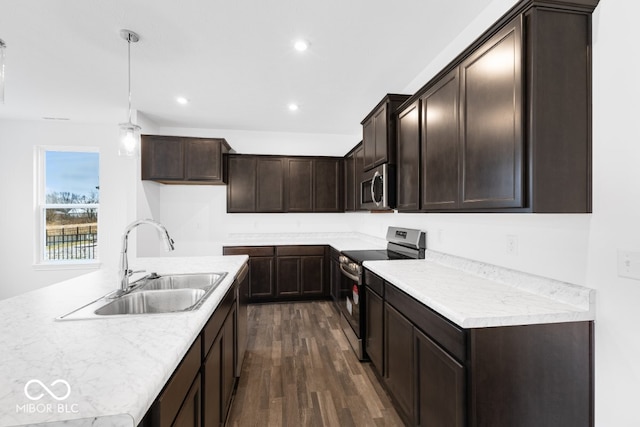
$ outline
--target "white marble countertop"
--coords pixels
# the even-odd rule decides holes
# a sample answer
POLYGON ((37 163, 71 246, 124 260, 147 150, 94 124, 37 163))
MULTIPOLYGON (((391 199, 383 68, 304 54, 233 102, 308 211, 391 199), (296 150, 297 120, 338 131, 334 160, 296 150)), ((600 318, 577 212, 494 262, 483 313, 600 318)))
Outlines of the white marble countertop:
POLYGON ((365 267, 459 326, 463 328, 475 328, 595 320, 595 290, 588 288, 451 256, 427 251, 425 260, 368 261, 364 263, 365 267))
POLYGON ((173 313, 86 320, 56 321, 56 317, 65 314, 110 292, 117 288, 117 275, 114 271, 101 270, 18 296, 0 301, 0 422, 0 426, 37 425, 56 426, 95 426, 128 427, 137 426, 229 288, 247 256, 228 256, 176 258, 143 258, 131 260, 130 265, 160 274, 179 273, 224 272, 229 273, 199 309, 192 312, 173 313))
MULTIPOLYGON (((595 319, 595 290, 572 284, 519 272, 496 266, 426 250, 425 260, 389 261, 370 261, 363 263, 366 267, 461 327, 466 328, 565 322, 595 319)), ((229 235, 223 246, 312 245, 330 245, 337 251, 386 248, 386 240, 359 233, 241 233, 229 235)))
POLYGON ((345 233, 334 232, 332 233, 243 233, 229 234, 227 238, 223 243, 223 246, 267 246, 290 245, 328 245, 339 251, 354 250, 385 249, 387 245, 386 240, 360 233, 345 233))

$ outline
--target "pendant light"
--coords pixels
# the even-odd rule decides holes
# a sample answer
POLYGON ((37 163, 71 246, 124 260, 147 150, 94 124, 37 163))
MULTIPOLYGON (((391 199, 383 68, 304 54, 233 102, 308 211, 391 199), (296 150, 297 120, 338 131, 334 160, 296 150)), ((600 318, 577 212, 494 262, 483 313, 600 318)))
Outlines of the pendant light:
POLYGON ((0 104, 4 104, 4 100, 5 96, 4 97, 5 87, 5 55, 6 43, 0 38, 0 104))
POLYGON ((131 43, 135 43, 139 41, 139 35, 132 31, 123 29, 120 32, 120 36, 127 41, 128 49, 128 122, 122 123, 119 124, 119 143, 118 154, 121 156, 137 156, 139 151, 140 141, 140 135, 141 127, 133 123, 132 124, 131 91, 131 64, 130 51, 131 43))

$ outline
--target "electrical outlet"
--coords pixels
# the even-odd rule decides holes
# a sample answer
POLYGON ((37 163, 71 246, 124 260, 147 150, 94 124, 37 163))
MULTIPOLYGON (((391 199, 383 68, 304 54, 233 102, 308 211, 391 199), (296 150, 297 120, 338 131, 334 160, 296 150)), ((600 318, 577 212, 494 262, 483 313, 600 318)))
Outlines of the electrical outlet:
POLYGON ((506 253, 510 255, 517 255, 518 251, 518 239, 516 235, 507 235, 506 238, 506 253))
POLYGON ((443 235, 444 233, 442 229, 437 229, 437 242, 438 244, 442 244, 443 242, 443 235))
POLYGON ((640 252, 634 252, 628 251, 618 250, 618 276, 640 280, 640 252))

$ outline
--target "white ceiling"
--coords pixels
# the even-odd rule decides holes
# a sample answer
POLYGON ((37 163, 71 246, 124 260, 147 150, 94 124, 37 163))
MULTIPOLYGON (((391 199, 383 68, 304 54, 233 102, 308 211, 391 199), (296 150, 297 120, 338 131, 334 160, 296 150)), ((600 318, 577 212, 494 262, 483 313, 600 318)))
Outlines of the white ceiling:
POLYGON ((54 0, 2 0, 0 11, 0 38, 7 43, 5 104, 0 106, 0 118, 40 120, 44 117, 65 118, 79 122, 116 123, 126 121, 127 91, 127 44, 118 34, 125 27, 138 33, 142 39, 131 47, 133 107, 163 126, 348 134, 358 134, 360 121, 386 93, 400 93, 429 63, 491 0, 54 0), (311 47, 302 55, 293 49, 293 41, 300 37, 309 41, 311 47), (187 106, 180 106, 174 101, 179 94, 191 100, 187 106), (291 101, 300 104, 300 110, 292 114, 286 107, 291 101))

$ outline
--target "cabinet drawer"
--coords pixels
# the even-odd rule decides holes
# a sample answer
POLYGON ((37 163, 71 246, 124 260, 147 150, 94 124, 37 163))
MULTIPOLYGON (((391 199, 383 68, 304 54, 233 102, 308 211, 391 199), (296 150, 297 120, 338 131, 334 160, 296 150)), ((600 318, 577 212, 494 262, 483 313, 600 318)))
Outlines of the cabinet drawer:
POLYGON ((384 283, 383 279, 379 277, 370 271, 365 269, 365 284, 372 289, 381 296, 384 297, 384 283))
POLYGON ((158 399, 155 405, 154 421, 153 425, 157 425, 161 427, 167 427, 171 426, 179 411, 185 397, 188 393, 191 386, 200 368, 201 362, 201 349, 202 341, 199 335, 198 337, 176 370, 158 399))
POLYGON ((464 330, 458 327, 435 312, 389 283, 385 285, 385 300, 392 305, 412 322, 420 329, 459 361, 464 362, 466 359, 466 334, 464 330))
POLYGON ((247 255, 251 257, 268 256, 274 256, 274 246, 234 246, 232 247, 223 247, 223 255, 247 255))
POLYGON ((202 359, 205 359, 209 351, 225 320, 230 309, 232 308, 236 298, 235 286, 232 286, 227 292, 227 293, 203 329, 203 338, 202 359))
POLYGON ((325 246, 277 246, 276 249, 277 256, 310 256, 315 255, 324 256, 325 246))

